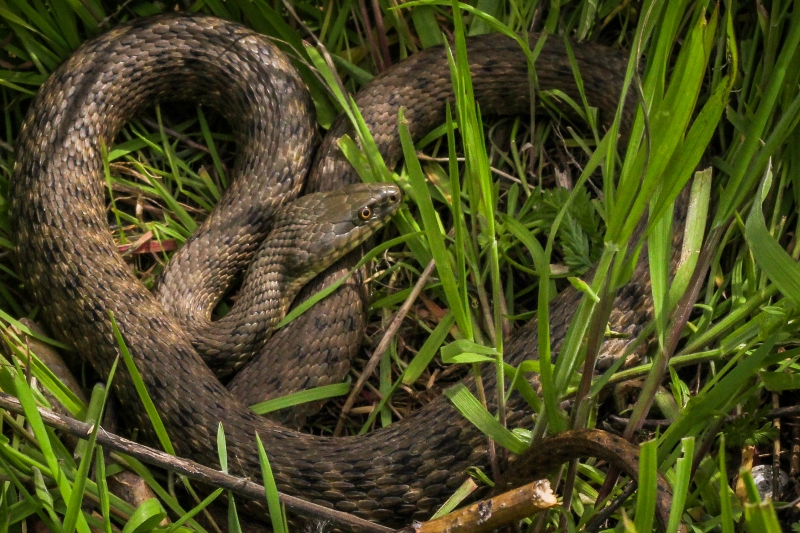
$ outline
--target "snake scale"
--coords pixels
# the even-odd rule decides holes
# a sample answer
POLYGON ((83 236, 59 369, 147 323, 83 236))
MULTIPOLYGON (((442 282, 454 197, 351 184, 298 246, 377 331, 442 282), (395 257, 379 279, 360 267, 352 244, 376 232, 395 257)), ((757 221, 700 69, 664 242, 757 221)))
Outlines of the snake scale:
MULTIPOLYGON (((11 215, 19 270, 54 334, 70 343, 104 377, 118 353, 108 313, 114 316, 179 455, 217 466, 216 431, 221 421, 227 436, 230 472, 257 479, 261 478, 254 437, 261 437, 281 491, 392 526, 429 516, 465 478, 465 467, 487 465, 487 439, 440 397, 407 419, 368 434, 334 439, 293 432, 256 416, 221 385, 199 354, 211 361, 247 342, 258 348, 264 340, 199 340, 194 336, 219 294, 256 253, 275 209, 301 191, 335 191, 359 180, 337 148, 337 139, 351 130, 346 120, 338 119, 311 160, 314 126, 310 94, 284 55, 265 38, 236 24, 209 17, 170 16, 132 21, 84 44, 49 78, 36 97, 19 136, 11 190, 11 215), (144 289, 117 253, 108 228, 104 195, 102 152, 126 121, 153 102, 174 99, 195 101, 215 108, 231 123, 237 143, 236 176, 215 211, 172 261, 156 296, 144 289)), ((440 46, 417 53, 370 82, 357 96, 358 104, 388 165, 394 166, 402 156, 396 126, 398 108, 404 106, 411 134, 416 140, 445 119, 445 103, 453 97, 446 53, 440 46)), ((484 114, 527 114, 530 110, 528 73, 525 57, 515 41, 499 35, 482 35, 467 41, 475 95, 484 114)), ((323 358, 350 351, 364 324, 360 284, 349 283, 276 336, 279 350, 291 353, 304 350, 323 358)), ((628 58, 620 52, 595 45, 571 45, 589 102, 611 118, 618 102, 628 58)), ((549 37, 536 62, 539 89, 559 89, 580 102, 566 49, 557 37, 549 37)), ((631 324, 627 332, 635 335, 648 318, 649 281, 644 261, 640 261, 631 283, 619 292, 612 321, 631 324)), ((113 388, 133 424, 148 441, 156 440, 128 373, 119 371, 113 388)), ((552 301, 551 335, 557 352, 580 295, 568 289, 552 301)), ((536 325, 534 321, 519 329, 507 344, 505 360, 514 365, 535 356, 536 325)), ((547 460, 559 460, 586 450, 566 438, 547 460)), ((327 272, 334 277, 353 262, 350 257, 327 272)), ((234 334, 249 335, 249 324, 233 326, 234 334)), ((508 405, 511 412, 525 407, 515 396, 508 405)), ((623 129, 631 122, 631 106, 626 106, 623 129)), ((493 387, 493 372, 485 372, 486 387, 493 387)), ((616 440, 600 443, 614 449, 616 440)))

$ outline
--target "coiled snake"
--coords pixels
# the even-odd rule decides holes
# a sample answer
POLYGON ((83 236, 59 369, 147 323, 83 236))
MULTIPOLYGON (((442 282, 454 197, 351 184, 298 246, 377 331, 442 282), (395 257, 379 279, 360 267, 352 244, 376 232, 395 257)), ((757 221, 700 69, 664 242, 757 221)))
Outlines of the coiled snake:
MULTIPOLYGON (((178 17, 135 20, 85 44, 46 81, 32 106, 19 138, 11 192, 11 214, 19 268, 54 334, 74 344, 79 354, 105 376, 117 354, 108 313, 112 311, 178 453, 210 465, 218 464, 215 437, 219 422, 225 426, 231 473, 261 478, 254 437, 263 440, 280 490, 385 524, 397 525, 428 516, 464 480, 466 466, 487 464, 486 438, 441 398, 407 419, 366 435, 333 439, 296 433, 261 419, 233 397, 201 360, 198 349, 211 361, 243 345, 259 347, 264 338, 251 334, 252 321, 246 318, 229 328, 235 338, 188 334, 207 327, 206 314, 233 277, 255 255, 276 207, 298 193, 309 165, 314 128, 309 93, 285 57, 266 39, 236 24, 208 17, 178 17), (156 100, 189 99, 215 107, 232 123, 238 146, 234 180, 215 212, 171 262, 157 299, 137 281, 115 250, 105 216, 102 152, 128 118, 156 100)), ((366 86, 356 100, 389 166, 401 158, 396 126, 398 108, 404 105, 411 135, 417 139, 444 120, 445 104, 453 95, 445 50, 438 48, 415 54, 366 86)), ((484 114, 529 113, 528 71, 523 53, 511 38, 486 34, 467 42, 475 96, 484 114)), ((324 358, 337 350, 347 351, 363 326, 360 291, 354 282, 331 296, 277 337, 279 342, 312 341, 309 351, 324 358)), ((627 60, 619 52, 594 46, 572 45, 588 101, 608 117, 616 110, 627 60)), ((311 167, 305 191, 337 190, 358 180, 335 143, 350 127, 341 118, 328 133, 311 167)), ((539 89, 559 89, 579 100, 572 69, 563 45, 551 36, 536 62, 539 89)), ((640 263, 633 280, 618 296, 615 313, 637 327, 647 320, 648 271, 640 263)), ((135 425, 152 442, 155 437, 128 373, 118 371, 113 388, 135 425)), ((552 340, 557 351, 579 296, 568 289, 552 303, 552 340)), ((505 361, 515 365, 535 355, 536 325, 530 322, 507 343, 505 361)), ((523 408, 521 400, 512 397, 509 409, 523 408)), ((301 348, 283 346, 279 349, 293 353, 301 348)), ((486 387, 493 387, 492 375, 486 374, 486 387)), ((334 278, 347 265, 332 268, 334 278)), ((627 109, 623 122, 629 124, 631 110, 627 109)), ((574 452, 568 443, 558 451, 574 452)))

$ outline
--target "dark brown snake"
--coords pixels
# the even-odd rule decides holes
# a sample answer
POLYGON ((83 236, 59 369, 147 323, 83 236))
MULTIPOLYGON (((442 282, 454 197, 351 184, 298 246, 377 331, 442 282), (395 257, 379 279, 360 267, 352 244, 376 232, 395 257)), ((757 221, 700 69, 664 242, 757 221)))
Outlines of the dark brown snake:
MULTIPOLYGON (((251 319, 208 332, 208 313, 233 276, 252 260, 274 216, 275 206, 296 195, 311 164, 305 191, 337 190, 359 180, 338 150, 336 140, 351 130, 345 119, 335 123, 310 165, 314 128, 310 96, 289 62, 268 40, 239 25, 213 18, 184 16, 136 20, 84 44, 47 81, 34 101, 19 137, 11 191, 11 215, 20 271, 55 335, 70 342, 101 375, 107 375, 117 351, 108 314, 112 311, 179 455, 216 466, 216 431, 221 421, 226 432, 231 473, 260 479, 255 436, 262 438, 281 491, 388 525, 405 525, 413 518, 426 518, 464 481, 468 465, 487 466, 487 439, 440 397, 406 420, 362 436, 327 438, 289 431, 255 415, 220 384, 198 353, 214 364, 234 350, 261 350, 264 336, 251 332, 251 319), (236 177, 213 214, 172 261, 156 298, 140 284, 116 251, 107 225, 102 154, 125 122, 148 105, 168 99, 191 100, 214 107, 231 122, 237 142, 236 177)), ((417 139, 445 120, 445 103, 453 97, 445 50, 436 48, 417 53, 369 83, 356 100, 389 166, 394 166, 402 156, 396 128, 398 108, 404 105, 411 135, 417 139)), ((278 348, 263 349, 301 354, 302 360, 283 366, 334 365, 342 353, 351 353, 364 325, 360 284, 354 280, 275 336, 278 348)), ((527 67, 523 53, 511 38, 486 34, 467 41, 475 95, 484 114, 527 114, 530 109, 527 67)), ((588 99, 606 117, 614 117, 628 58, 619 52, 596 45, 574 45, 573 49, 588 99)), ((538 57, 536 67, 539 89, 560 89, 580 102, 566 50, 558 37, 550 37, 538 57)), ((641 260, 631 283, 619 292, 612 321, 630 325, 626 332, 634 336, 648 319, 649 278, 641 260)), ((633 464, 630 449, 596 431, 562 435, 540 463, 558 463, 587 451, 587 440, 633 464)), ((128 373, 119 371, 113 389, 135 425, 151 443, 155 437, 128 373)), ((553 349, 556 354, 580 296, 568 289, 554 300, 551 310, 553 349)), ((504 360, 513 365, 535 356, 536 326, 534 321, 518 330, 507 344, 504 360)), ((348 258, 327 273, 331 280, 353 263, 348 258)), ((521 411, 525 403, 513 396, 508 409, 521 411)), ((623 116, 623 130, 632 121, 630 105, 623 116)), ((493 371, 485 374, 486 387, 493 388, 493 371)))

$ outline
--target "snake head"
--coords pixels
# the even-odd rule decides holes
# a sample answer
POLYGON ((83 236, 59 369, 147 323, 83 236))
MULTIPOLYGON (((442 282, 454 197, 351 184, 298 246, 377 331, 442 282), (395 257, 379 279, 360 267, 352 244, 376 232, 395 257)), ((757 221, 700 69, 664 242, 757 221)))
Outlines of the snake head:
POLYGON ((402 204, 403 195, 401 189, 395 185, 383 183, 359 183, 333 191, 306 195, 285 206, 277 213, 273 230, 267 240, 281 244, 284 265, 288 274, 302 284, 309 280, 368 239, 396 213, 402 204))

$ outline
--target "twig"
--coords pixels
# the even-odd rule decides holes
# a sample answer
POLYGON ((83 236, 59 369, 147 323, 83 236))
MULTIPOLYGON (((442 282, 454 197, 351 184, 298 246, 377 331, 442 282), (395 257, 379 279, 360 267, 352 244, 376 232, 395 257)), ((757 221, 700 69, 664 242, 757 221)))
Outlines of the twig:
POLYGON ((558 502, 547 480, 540 480, 461 509, 438 519, 425 522, 414 528, 417 533, 481 533, 494 530, 502 526, 557 506, 558 502))
MULTIPOLYGON (((522 184, 522 181, 518 178, 512 175, 498 169, 490 166, 490 171, 500 176, 518 184, 522 184)), ((429 156, 423 153, 418 153, 417 155, 418 159, 427 161, 438 162, 448 162, 452 159, 444 157, 437 157, 429 156)), ((464 162, 466 158, 459 157, 455 160, 459 162, 464 162)))
POLYGON ((776 408, 769 411, 765 416, 765 418, 787 418, 791 417, 800 416, 800 405, 796 405, 790 406, 776 408))
POLYGON ((389 46, 381 9, 378 0, 372 0, 372 6, 376 27, 376 31, 383 67, 381 71, 388 69, 392 64, 389 50, 389 46))
MULTIPOLYGON (((663 431, 672 423, 670 420, 654 419, 646 419, 642 421, 642 428, 651 429, 660 429, 663 431)), ((622 417, 615 415, 610 415, 609 419, 614 425, 625 427, 630 422, 629 418, 622 417)))
MULTIPOLYGON (((800 405, 783 407, 770 410, 763 415, 763 419, 780 419, 800 416, 800 405)), ((654 430, 667 428, 672 423, 670 420, 656 419, 645 419, 642 423, 642 428, 654 430)), ((616 415, 609 415, 608 418, 613 424, 620 426, 624 426, 629 423, 630 419, 625 417, 621 417, 616 415)), ((749 414, 743 415, 729 415, 719 421, 728 424, 742 418, 752 416, 749 414)))
MULTIPOLYGON (((162 451, 139 444, 114 434, 102 430, 97 433, 97 443, 106 448, 128 455, 145 463, 175 472, 213 487, 226 489, 252 500, 261 500, 265 497, 264 487, 246 479, 230 475, 187 459, 178 458, 162 451)), ((320 506, 293 496, 279 493, 279 498, 289 511, 304 517, 327 521, 335 524, 339 527, 362 533, 392 533, 394 530, 345 513, 320 506)), ((92 432, 93 426, 68 417, 59 415, 43 408, 38 408, 39 414, 46 425, 83 439, 88 439, 92 432)), ((13 396, 0 392, 0 408, 19 414, 25 414, 20 402, 13 396)))
POLYGON ((369 44, 369 49, 378 72, 383 72, 389 66, 383 63, 383 57, 380 53, 373 34, 372 26, 366 6, 365 0, 359 0, 358 4, 360 9, 365 31, 369 44))
POLYGON ((396 314, 392 322, 387 329, 377 348, 376 348, 348 397, 342 409, 333 435, 340 436, 344 426, 345 419, 351 410, 356 398, 363 388, 366 381, 375 369, 382 355, 388 347, 391 340, 399 328, 403 320, 426 283, 435 266, 434 260, 431 260, 423 272, 406 300, 396 314))

